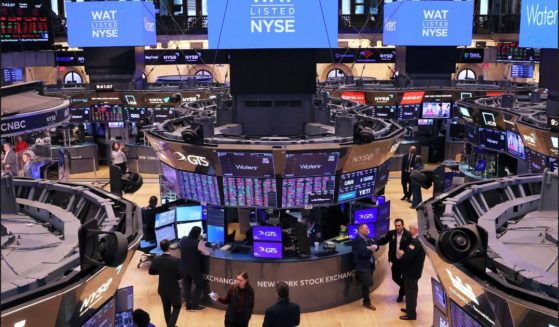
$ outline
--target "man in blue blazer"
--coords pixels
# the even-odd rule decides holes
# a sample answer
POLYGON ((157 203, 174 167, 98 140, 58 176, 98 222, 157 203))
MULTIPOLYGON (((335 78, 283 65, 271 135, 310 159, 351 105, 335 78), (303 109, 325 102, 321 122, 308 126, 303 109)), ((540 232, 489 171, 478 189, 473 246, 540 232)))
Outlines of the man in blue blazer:
POLYGON ((353 260, 355 265, 356 275, 361 284, 361 290, 363 301, 363 306, 371 310, 377 310, 371 303, 369 293, 369 289, 373 284, 373 274, 375 267, 373 252, 378 250, 378 246, 374 240, 369 237, 369 228, 365 223, 358 226, 358 235, 354 240, 352 246, 353 260))

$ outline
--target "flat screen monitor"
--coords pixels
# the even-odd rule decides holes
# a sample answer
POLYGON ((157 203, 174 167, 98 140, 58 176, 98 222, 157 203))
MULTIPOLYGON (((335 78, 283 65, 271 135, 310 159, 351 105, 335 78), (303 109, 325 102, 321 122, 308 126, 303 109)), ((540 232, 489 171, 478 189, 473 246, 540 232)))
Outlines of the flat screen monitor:
POLYGON ((452 327, 482 327, 483 325, 481 324, 461 307, 457 304, 454 301, 450 300, 450 318, 452 327))
POLYGON ((535 0, 523 0, 520 9, 520 23, 519 44, 523 47, 552 48, 557 49, 558 47, 557 14, 554 19, 553 13, 557 13, 558 7, 557 1, 551 0, 547 1, 535 0))
POLYGON ((286 178, 282 179, 282 207, 286 208, 297 207, 303 207, 311 205, 322 205, 334 203, 335 183, 335 176, 322 176, 320 177, 286 178))
POLYGON ((557 157, 553 156, 551 156, 547 159, 549 160, 549 164, 548 166, 549 168, 552 172, 557 171, 558 163, 557 157))
POLYGON ((486 169, 487 164, 487 160, 478 160, 475 165, 474 170, 476 172, 484 172, 486 169))
POLYGON ((340 183, 338 193, 338 202, 342 202, 370 196, 374 194, 374 189, 376 177, 376 168, 372 168, 348 173, 340 174, 340 183))
POLYGON ((51 2, 42 0, 4 0, 0 7, 1 12, 0 19, 2 27, 1 30, 0 44, 3 52, 12 51, 47 50, 52 49, 54 37, 52 26, 51 2))
POLYGON ((434 125, 434 119, 418 119, 417 122, 418 126, 429 126, 434 125))
POLYGON ((481 111, 481 121, 484 126, 491 128, 497 128, 497 124, 495 114, 494 112, 481 111))
POLYGON ((265 226, 253 226, 253 237, 254 241, 270 241, 281 242, 282 240, 282 232, 281 227, 265 226))
POLYGON ((533 78, 534 69, 534 65, 512 65, 511 68, 511 77, 514 78, 533 78))
POLYGON ((506 143, 506 132, 502 131, 492 130, 494 129, 483 128, 479 127, 479 138, 480 146, 486 148, 499 151, 506 151, 507 144, 506 143))
POLYGON ((390 216, 390 201, 387 201, 381 204, 379 203, 377 207, 378 216, 378 220, 388 219, 390 216))
POLYGON ((223 177, 243 177, 266 178, 270 178, 275 176, 273 154, 271 153, 243 152, 217 152, 221 166, 223 177))
POLYGON ((221 226, 222 228, 225 224, 225 209, 220 207, 207 207, 207 212, 206 217, 208 226, 209 225, 216 226, 221 226))
POLYGON ((161 198, 176 199, 179 194, 181 194, 179 181, 178 183, 177 171, 173 168, 161 162, 160 188, 161 198))
POLYGON ((286 177, 301 177, 322 176, 335 175, 340 152, 307 152, 305 153, 287 153, 285 159, 285 165, 283 175, 286 177))
POLYGON ((425 119, 450 118, 450 114, 451 102, 423 102, 422 109, 422 118, 425 119))
MULTIPOLYGON (((358 235, 358 228, 360 224, 350 224, 348 227, 348 238, 352 240, 356 238, 358 235)), ((367 225, 369 229, 369 237, 372 238, 375 236, 375 231, 374 224, 369 224, 371 223, 365 225, 367 225)))
POLYGON ((111 297, 104 305, 100 307, 98 311, 91 316, 81 327, 107 327, 114 326, 115 314, 115 298, 111 297))
POLYGON ((433 301, 434 305, 442 311, 442 312, 446 312, 446 294, 443 288, 441 283, 437 280, 433 278, 431 278, 432 289, 433 301))
POLYGON ((469 142, 477 145, 479 141, 479 131, 477 126, 472 124, 466 124, 465 127, 465 132, 467 141, 469 142))
POLYGON ((224 243, 225 237, 225 227, 223 226, 217 226, 207 224, 207 238, 208 242, 215 243, 224 243))
POLYGON ((441 312, 439 309, 435 308, 434 307, 433 314, 433 327, 449 327, 449 324, 448 319, 445 313, 441 312))
POLYGON ((400 105, 398 113, 399 113, 398 118, 401 120, 414 120, 419 119, 420 115, 420 105, 400 105))
POLYGON ((123 122, 124 120, 123 108, 118 105, 113 105, 103 104, 101 105, 95 105, 91 107, 91 122, 123 122))
POLYGON ((188 236, 193 227, 197 226, 201 229, 203 229, 202 221, 198 221, 194 222, 188 222, 178 223, 176 224, 177 232, 177 239, 181 239, 183 237, 188 236))
POLYGON ((390 229, 390 219, 384 219, 380 220, 380 218, 374 225, 374 232, 377 239, 382 237, 387 234, 390 229))
POLYGON ((164 226, 175 223, 175 209, 171 209, 171 210, 156 214, 155 219, 155 228, 163 227, 164 226))
POLYGON ((11 68, 2 68, 2 84, 6 84, 8 85, 14 82, 19 82, 24 81, 24 75, 23 68, 19 67, 14 67, 16 68, 9 67, 11 68))
POLYGON ((159 228, 155 229, 155 231, 157 246, 159 247, 161 241, 165 239, 172 241, 176 239, 176 236, 175 225, 173 224, 159 228))
POLYGON ((381 188, 385 186, 388 180, 388 178, 390 170, 391 163, 391 159, 389 159, 382 164, 378 167, 377 172, 375 183, 375 192, 378 192, 381 188))
POLYGON ((353 215, 353 223, 356 224, 360 224, 364 223, 368 224, 373 223, 377 221, 378 213, 377 209, 378 210, 377 206, 372 208, 368 208, 355 211, 353 215))
POLYGON ((278 206, 277 199, 277 188, 275 179, 240 178, 231 178, 223 177, 224 200, 225 206, 252 207, 269 207, 274 208, 278 206))
POLYGON ((161 123, 167 120, 175 118, 175 112, 174 108, 168 107, 163 107, 161 108, 149 108, 148 111, 153 119, 153 123, 161 123))
POLYGON ((559 148, 559 140, 557 136, 550 136, 551 140, 552 148, 556 150, 559 148))
POLYGON ((540 48, 532 48, 518 47, 518 42, 498 42, 497 47, 497 54, 496 58, 497 62, 515 62, 540 63, 540 48))
POLYGON ((473 93, 467 92, 461 92, 460 94, 460 98, 461 100, 473 97, 473 93))
MULTIPOLYGON (((199 174, 183 171, 178 171, 178 177, 179 181, 178 184, 180 188, 180 193, 183 198, 189 199, 203 203, 215 205, 221 205, 220 189, 218 183, 217 176, 199 174)), ((226 194, 227 196, 227 190, 225 190, 226 194)))
POLYGON ((116 308, 115 323, 115 327, 134 327, 132 316, 133 311, 134 307, 133 302, 133 286, 118 289, 115 296, 116 300, 116 308))
MULTIPOLYGON (((149 118, 149 116, 148 112, 146 108, 142 108, 126 107, 125 110, 125 114, 127 121, 132 122, 138 122, 140 119, 145 118, 149 118)), ((134 97, 132 96, 127 95, 126 97, 128 100, 128 97, 134 97)))
POLYGON ((459 107, 459 111, 462 117, 466 119, 471 119, 471 116, 469 111, 468 108, 463 107, 459 107))
POLYGON ((547 156, 543 154, 536 152, 532 150, 528 150, 527 153, 528 158, 529 170, 533 173, 543 173, 543 172, 548 165, 547 158, 547 156))
POLYGON ((88 108, 70 108, 70 118, 69 122, 75 124, 88 123, 90 120, 90 116, 89 118, 90 113, 90 109, 88 108))
POLYGON ((282 259, 282 242, 253 242, 253 256, 256 258, 265 258, 282 259))
POLYGON ((506 138, 507 140, 507 149, 509 153, 513 154, 513 155, 522 159, 525 159, 525 149, 524 144, 522 138, 519 134, 509 131, 506 132, 507 136, 506 138))
POLYGON ((204 216, 203 214, 204 210, 203 206, 197 205, 199 206, 184 206, 178 207, 174 210, 176 210, 176 222, 183 222, 203 220, 204 216))
POLYGON ((379 118, 390 119, 397 119, 398 117, 398 111, 397 106, 393 105, 395 106, 374 106, 374 116, 379 118))

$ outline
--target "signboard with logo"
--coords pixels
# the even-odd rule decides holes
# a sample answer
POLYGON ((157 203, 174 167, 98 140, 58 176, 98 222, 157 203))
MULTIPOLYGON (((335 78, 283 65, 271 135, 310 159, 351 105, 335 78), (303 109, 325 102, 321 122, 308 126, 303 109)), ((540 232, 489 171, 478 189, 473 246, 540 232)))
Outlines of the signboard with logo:
POLYGON ((393 48, 348 48, 344 49, 317 49, 317 62, 320 63, 389 63, 394 63, 396 58, 396 50, 393 48))
POLYGON ((458 55, 458 59, 457 62, 460 63, 483 63, 484 57, 484 49, 482 48, 457 48, 458 55))
POLYGON ((100 2, 99 1, 82 3, 76 2, 66 2, 68 35, 68 43, 70 47, 96 47, 119 46, 147 46, 156 44, 155 15, 155 8, 153 3, 149 2, 100 2))
POLYGON ((58 125, 69 120, 70 118, 70 110, 68 107, 68 102, 65 100, 65 104, 55 109, 42 112, 38 112, 31 115, 27 114, 16 115, 2 118, 0 125, 0 130, 3 138, 28 133, 39 130, 44 130, 58 125))
POLYGON ((558 49, 558 2, 555 0, 522 0, 520 24, 520 32, 519 39, 521 47, 551 48, 558 49))
POLYGON ((364 104, 366 103, 365 98, 365 94, 364 92, 354 91, 343 91, 341 95, 341 97, 342 99, 354 101, 364 104))
POLYGON ((388 45, 415 46, 447 46, 470 45, 472 38, 472 20, 474 1, 398 1, 384 4, 384 13, 383 44, 388 45))
POLYGON ((214 49, 284 48, 331 48, 337 46, 338 28, 338 2, 330 0, 319 0, 315 1, 301 0, 268 1, 260 0, 238 0, 233 3, 226 0, 213 0, 208 2, 208 30, 209 48, 214 49), (318 24, 316 20, 308 19, 309 15, 317 15, 322 18, 318 24))
POLYGON ((0 43, 2 48, 2 52, 11 51, 46 50, 51 49, 53 43, 54 35, 52 27, 50 1, 34 0, 5 0, 0 3, 1 16, 0 14, 1 32, 0 43))
POLYGON ((401 105, 407 105, 418 104, 422 103, 423 98, 425 94, 425 91, 410 91, 408 92, 404 92, 404 93, 400 102, 401 105))

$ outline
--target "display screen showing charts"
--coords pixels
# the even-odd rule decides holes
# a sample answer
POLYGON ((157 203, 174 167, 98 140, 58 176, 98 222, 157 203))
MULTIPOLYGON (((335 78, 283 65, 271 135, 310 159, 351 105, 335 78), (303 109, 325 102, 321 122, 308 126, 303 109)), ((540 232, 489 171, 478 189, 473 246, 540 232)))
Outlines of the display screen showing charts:
POLYGON ((299 177, 316 176, 335 175, 337 163, 339 156, 339 152, 309 152, 305 153, 286 153, 285 166, 283 175, 286 177, 299 177))
POLYGON ((509 131, 506 132, 507 136, 507 149, 509 153, 513 154, 513 155, 522 159, 525 159, 525 151, 524 144, 522 138, 519 134, 509 131))
POLYGON ((183 171, 179 171, 180 187, 182 197, 200 202, 204 202, 210 204, 220 205, 221 204, 218 181, 216 176, 205 175, 192 173, 183 171))
POLYGON ((175 225, 173 223, 172 225, 168 225, 160 228, 156 228, 155 231, 157 246, 159 247, 160 242, 165 239, 171 241, 176 239, 175 225))
POLYGON ((223 177, 224 197, 224 202, 226 206, 257 207, 277 207, 277 188, 275 179, 242 178, 233 178, 223 177))
POLYGON ((155 219, 155 228, 158 228, 166 225, 173 224, 175 221, 175 210, 173 209, 168 211, 156 214, 155 219))
POLYGON ((203 228, 202 225, 202 221, 198 221, 196 222, 188 222, 178 223, 176 224, 177 232, 177 238, 180 239, 185 236, 188 236, 193 227, 197 226, 201 229, 203 228))
POLYGON ((376 168, 371 168, 369 169, 341 174, 340 177, 340 182, 338 196, 338 202, 341 202, 369 196, 373 195, 376 176, 376 168))
POLYGON ((244 177, 269 178, 274 177, 274 168, 273 153, 260 153, 238 152, 217 152, 221 166, 223 177, 244 177))
POLYGON ((330 204, 334 202, 335 184, 335 176, 324 176, 320 177, 292 178, 286 178, 282 180, 282 207, 303 207, 311 205, 315 205, 330 204))

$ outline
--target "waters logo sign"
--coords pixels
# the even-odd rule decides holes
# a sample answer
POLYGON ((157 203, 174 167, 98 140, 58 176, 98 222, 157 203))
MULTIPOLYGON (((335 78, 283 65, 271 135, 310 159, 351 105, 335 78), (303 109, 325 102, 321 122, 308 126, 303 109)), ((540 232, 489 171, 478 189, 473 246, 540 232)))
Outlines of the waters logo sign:
POLYGON ((233 2, 225 0, 208 0, 208 28, 209 48, 214 49, 239 49, 262 48, 329 48, 337 44, 338 2, 330 0, 238 0, 233 2), (315 20, 308 19, 309 15, 318 15, 324 18, 324 23, 317 24, 315 20))
POLYGON ((547 48, 558 49, 558 4, 557 0, 522 0, 521 13, 521 17, 519 43, 520 47, 547 48))
POLYGON ((439 46, 470 45, 472 38, 472 29, 473 1, 400 1, 384 4, 383 43, 387 45, 430 46, 430 45, 439 46))

